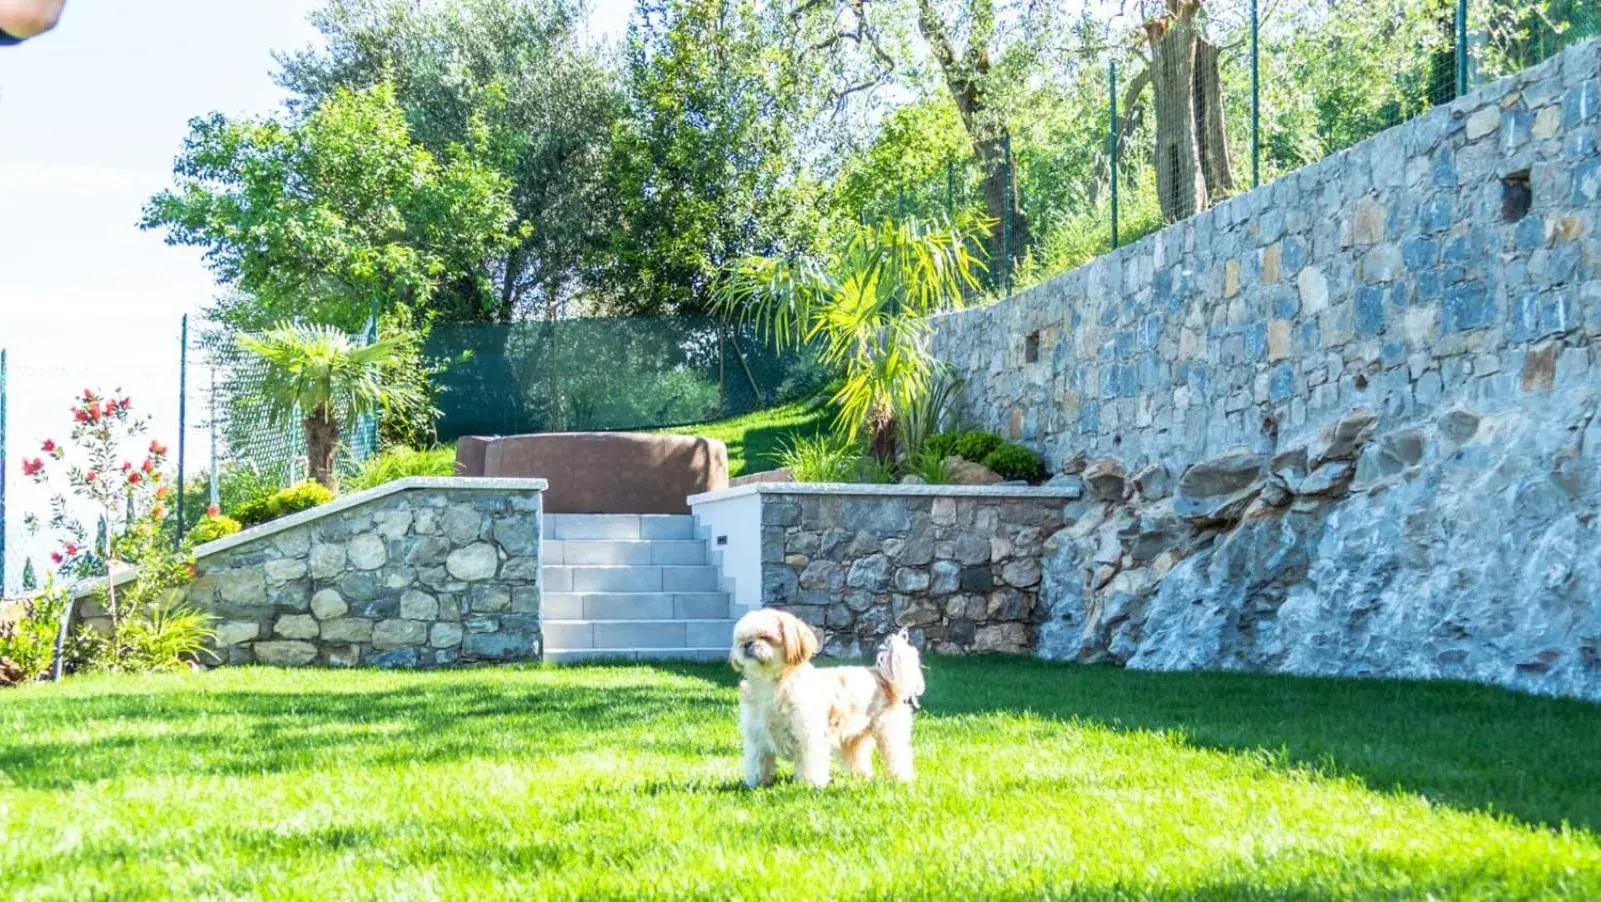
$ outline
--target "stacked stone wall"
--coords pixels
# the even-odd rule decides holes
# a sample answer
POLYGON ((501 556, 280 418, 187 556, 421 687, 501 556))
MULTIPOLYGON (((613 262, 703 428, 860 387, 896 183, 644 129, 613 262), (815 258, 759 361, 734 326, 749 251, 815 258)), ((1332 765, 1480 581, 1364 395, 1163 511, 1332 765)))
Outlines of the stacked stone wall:
POLYGON ((245 534, 197 549, 197 573, 190 589, 190 601, 216 617, 216 655, 226 664, 422 667, 472 662, 538 659, 541 653, 540 590, 541 496, 539 489, 418 487, 392 491, 373 500, 323 513, 314 510, 287 528, 264 527, 258 535, 245 534))

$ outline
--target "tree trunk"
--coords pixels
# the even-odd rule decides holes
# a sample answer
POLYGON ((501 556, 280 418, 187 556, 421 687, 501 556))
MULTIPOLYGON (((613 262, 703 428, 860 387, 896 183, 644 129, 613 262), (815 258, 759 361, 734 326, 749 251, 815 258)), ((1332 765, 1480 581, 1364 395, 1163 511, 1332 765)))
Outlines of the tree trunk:
POLYGON ((337 489, 335 458, 340 432, 339 427, 328 404, 324 403, 303 420, 308 456, 308 468, 312 479, 333 491, 337 489))
POLYGON ((1194 105, 1197 32, 1193 20, 1199 5, 1195 0, 1169 0, 1170 17, 1146 24, 1151 47, 1151 67, 1154 93, 1156 146, 1155 151, 1156 182, 1162 214, 1167 223, 1187 219, 1206 206, 1207 198, 1194 105))
POLYGON ((1227 148, 1218 49, 1201 37, 1195 23, 1200 0, 1167 0, 1168 15, 1145 23, 1151 58, 1149 72, 1154 94, 1156 145, 1154 158, 1159 202, 1164 219, 1169 223, 1188 218, 1234 190, 1234 181, 1227 148))
POLYGON ((894 415, 886 411, 882 411, 871 416, 868 424, 869 434, 869 452, 875 460, 886 463, 893 462, 896 456, 899 430, 894 415))
POLYGON ((1196 119, 1200 129, 1200 161, 1209 202, 1215 203, 1225 198, 1236 189, 1229 156, 1225 126, 1218 48, 1204 38, 1198 38, 1196 45, 1195 97, 1196 119))
MULTIPOLYGON (((1119 148, 1126 148, 1143 119, 1142 95, 1151 82, 1151 73, 1148 68, 1134 77, 1128 84, 1118 111, 1118 125, 1116 139, 1119 148)), ((1112 170, 1111 147, 1107 146, 1106 153, 1097 157, 1089 197, 1090 207, 1097 207, 1109 188, 1113 174, 1112 170)))
POLYGON ((1009 253, 1013 261, 1026 253, 1032 234, 1020 202, 1014 153, 1009 159, 1006 153, 1009 130, 984 97, 983 82, 990 70, 986 32, 975 28, 967 52, 959 57, 950 41, 949 34, 932 0, 918 0, 919 28, 939 65, 981 168, 986 212, 992 220, 988 241, 991 267, 997 271, 999 262, 1009 253))
POLYGON ((506 270, 502 280, 498 309, 495 312, 495 321, 502 323, 508 323, 514 320, 516 311, 517 285, 526 255, 526 244, 520 244, 507 255, 506 270))

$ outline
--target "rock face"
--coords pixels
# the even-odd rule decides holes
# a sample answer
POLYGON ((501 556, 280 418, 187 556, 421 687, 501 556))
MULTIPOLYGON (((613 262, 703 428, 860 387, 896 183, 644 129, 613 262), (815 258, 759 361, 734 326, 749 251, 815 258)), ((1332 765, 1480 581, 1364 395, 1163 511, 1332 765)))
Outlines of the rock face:
POLYGON ((1021 488, 1011 497, 868 495, 763 494, 762 499, 763 603, 791 611, 818 629, 827 654, 846 657, 870 656, 885 636, 902 626, 910 629, 915 644, 936 653, 1031 652, 1042 611, 1037 602, 1041 573, 1040 549, 1044 537, 1064 525, 1063 508, 1078 492, 1021 488))
MULTIPOLYGON (((1275 456, 1273 468, 1292 471, 1303 450, 1309 459, 1329 458, 1299 482, 1287 507, 1258 506, 1227 522, 1213 520, 1154 530, 1141 525, 1164 517, 1163 507, 1097 506, 1044 542, 1042 656, 1116 663, 1139 669, 1237 669, 1305 674, 1475 679, 1521 689, 1601 699, 1601 427, 1598 394, 1576 392, 1531 400, 1519 408, 1482 416, 1467 409, 1377 436, 1360 410, 1311 443, 1275 456), (1383 456, 1384 465, 1357 466, 1372 455, 1383 456)), ((1248 469, 1244 456, 1231 456, 1196 483, 1236 495, 1248 469)), ((1271 472, 1257 477, 1258 485, 1279 478, 1271 472)))
POLYGON ((199 559, 189 601, 217 616, 215 652, 223 662, 284 665, 423 667, 478 660, 520 660, 540 656, 539 598, 540 494, 534 491, 411 488, 333 513, 315 521, 250 540, 199 559), (462 627, 465 616, 472 617, 473 636, 462 627), (513 596, 525 601, 513 612, 513 596))

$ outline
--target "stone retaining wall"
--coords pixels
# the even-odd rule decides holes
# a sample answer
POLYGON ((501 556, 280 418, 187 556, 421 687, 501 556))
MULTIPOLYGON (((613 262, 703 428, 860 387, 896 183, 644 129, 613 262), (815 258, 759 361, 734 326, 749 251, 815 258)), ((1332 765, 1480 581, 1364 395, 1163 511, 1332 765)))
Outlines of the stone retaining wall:
POLYGON ((541 656, 540 557, 543 480, 412 478, 383 486, 196 548, 196 573, 189 600, 216 615, 217 655, 228 664, 418 667, 481 661, 531 660, 541 656))
POLYGON ((900 626, 910 627, 915 644, 937 653, 1030 652, 1044 611, 1038 603, 1041 543, 1063 525, 1062 509, 1074 493, 1042 489, 774 484, 735 489, 717 495, 758 494, 760 499, 761 604, 791 611, 818 629, 827 655, 843 657, 871 656, 881 640, 900 626))
POLYGON ((1601 238, 1595 233, 1601 185, 1601 81, 1594 41, 1468 95, 994 306, 949 315, 937 321, 934 348, 965 379, 960 408, 971 423, 1026 441, 1057 465, 1079 453, 1120 458, 1131 469, 1162 462, 1175 472, 1239 444, 1261 451, 1306 436, 1358 404, 1368 406, 1390 425, 1466 403, 1482 408, 1516 404, 1522 392, 1597 385, 1601 354, 1601 238))
POLYGON ((1043 544, 1040 654, 1154 669, 1218 668, 1315 674, 1462 678, 1601 700, 1601 243, 1601 67, 1592 41, 1004 302, 940 319, 933 344, 965 381, 960 405, 966 420, 1031 443, 1088 496, 1064 511, 1066 526, 1043 544))

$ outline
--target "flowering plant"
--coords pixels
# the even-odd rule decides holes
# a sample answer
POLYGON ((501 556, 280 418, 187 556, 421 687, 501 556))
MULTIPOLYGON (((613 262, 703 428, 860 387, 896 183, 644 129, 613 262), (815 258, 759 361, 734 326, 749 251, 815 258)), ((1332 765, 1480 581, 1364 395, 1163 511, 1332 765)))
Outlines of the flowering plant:
MULTIPOLYGON (((118 543, 107 537, 108 526, 146 517, 157 523, 166 516, 166 500, 171 493, 162 473, 168 448, 155 440, 133 459, 124 458, 126 448, 141 446, 147 423, 133 414, 132 400, 118 392, 106 395, 86 389, 69 408, 73 423, 68 443, 47 439, 40 445, 40 455, 22 461, 22 473, 40 485, 65 484, 66 491, 58 491, 51 497, 49 527, 60 538, 50 560, 61 570, 81 577, 106 576, 108 608, 114 627, 120 621, 113 570, 119 558, 118 543), (97 532, 92 540, 84 520, 75 515, 68 494, 93 511, 97 532)), ((39 530, 38 518, 30 515, 26 521, 31 530, 39 530)))

